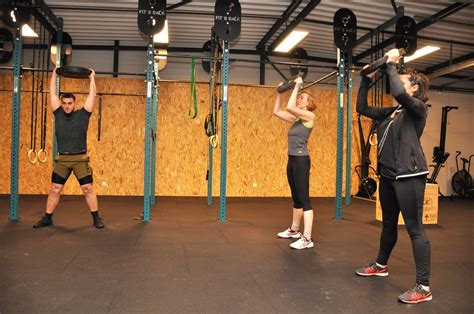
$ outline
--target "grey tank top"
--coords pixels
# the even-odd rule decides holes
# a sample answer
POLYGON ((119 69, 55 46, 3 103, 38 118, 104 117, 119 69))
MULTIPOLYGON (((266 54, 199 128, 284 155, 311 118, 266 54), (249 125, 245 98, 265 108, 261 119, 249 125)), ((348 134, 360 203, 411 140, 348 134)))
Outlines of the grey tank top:
POLYGON ((307 143, 313 128, 309 128, 303 125, 303 120, 297 120, 291 127, 288 132, 288 156, 305 156, 309 155, 307 147, 307 143))

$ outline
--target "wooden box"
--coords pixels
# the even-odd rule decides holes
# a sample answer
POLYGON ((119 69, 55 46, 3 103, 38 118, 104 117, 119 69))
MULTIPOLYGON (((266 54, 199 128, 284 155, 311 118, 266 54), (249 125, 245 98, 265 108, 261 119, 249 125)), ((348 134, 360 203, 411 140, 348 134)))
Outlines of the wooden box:
MULTIPOLYGON (((438 184, 433 184, 427 183, 425 187, 424 203, 423 210, 423 224, 438 224, 438 184)), ((377 188, 376 215, 376 220, 382 221, 382 214, 381 207, 379 199, 378 190, 378 182, 377 184, 377 188)), ((400 211, 398 222, 399 225, 404 225, 404 220, 400 211)))

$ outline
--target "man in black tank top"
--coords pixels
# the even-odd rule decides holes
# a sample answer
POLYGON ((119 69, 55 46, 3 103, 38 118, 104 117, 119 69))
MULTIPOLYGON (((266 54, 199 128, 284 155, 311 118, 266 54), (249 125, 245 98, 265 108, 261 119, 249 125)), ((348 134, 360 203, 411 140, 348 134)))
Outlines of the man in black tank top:
POLYGON ((46 206, 45 215, 32 227, 39 228, 53 225, 52 216, 59 202, 61 192, 72 171, 79 182, 81 188, 85 195, 86 201, 93 218, 93 226, 97 228, 103 228, 104 224, 99 215, 97 197, 94 190, 93 185, 92 169, 89 165, 89 157, 87 154, 87 132, 90 118, 94 105, 96 95, 95 74, 93 70, 90 76, 90 81, 89 92, 83 108, 75 111, 75 95, 68 93, 62 94, 60 99, 57 95, 56 84, 57 73, 55 68, 51 76, 50 87, 50 102, 52 111, 55 117, 55 129, 58 148, 58 155, 55 157, 52 175, 52 187, 49 193, 46 206))

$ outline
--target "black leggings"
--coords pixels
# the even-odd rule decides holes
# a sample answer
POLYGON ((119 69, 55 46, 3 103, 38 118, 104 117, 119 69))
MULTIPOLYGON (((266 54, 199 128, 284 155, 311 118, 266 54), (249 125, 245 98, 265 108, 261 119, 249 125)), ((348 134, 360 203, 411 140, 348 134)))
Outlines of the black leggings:
POLYGON ((416 282, 423 285, 429 285, 430 268, 430 243, 424 231, 422 221, 424 194, 426 175, 423 175, 414 177, 394 180, 381 177, 379 188, 380 203, 382 207, 383 225, 380 242, 380 250, 376 262, 383 265, 387 264, 391 252, 397 241, 397 226, 399 214, 401 210, 412 244, 412 248, 415 260, 416 268, 416 282))
POLYGON ((293 208, 301 208, 305 211, 311 210, 312 208, 309 195, 309 182, 310 166, 311 164, 309 156, 289 156, 287 167, 287 176, 291 191, 293 202, 293 208))

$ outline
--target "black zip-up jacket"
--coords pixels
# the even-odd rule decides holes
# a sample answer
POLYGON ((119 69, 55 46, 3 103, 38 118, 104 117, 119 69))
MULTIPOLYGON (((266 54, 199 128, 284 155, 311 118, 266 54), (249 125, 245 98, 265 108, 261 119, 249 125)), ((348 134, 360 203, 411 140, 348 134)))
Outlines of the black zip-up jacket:
MULTIPOLYGON (((402 108, 394 118, 387 131, 393 132, 391 139, 388 143, 381 140, 382 136, 379 131, 383 121, 391 118, 392 113, 399 107, 369 107, 367 101, 368 90, 372 80, 365 76, 362 79, 357 99, 357 112, 373 119, 377 121, 378 147, 378 153, 382 150, 384 145, 392 145, 393 156, 390 157, 389 163, 396 179, 427 174, 429 173, 426 161, 420 141, 426 123, 427 113, 427 105, 422 101, 407 94, 399 77, 394 63, 387 63, 387 75, 389 79, 391 93, 402 108)), ((378 175, 380 173, 380 163, 377 168, 378 175)))

